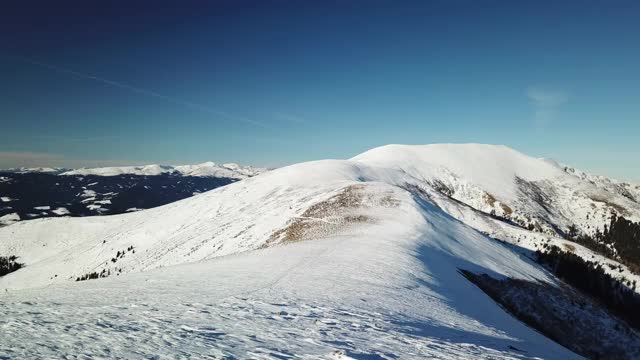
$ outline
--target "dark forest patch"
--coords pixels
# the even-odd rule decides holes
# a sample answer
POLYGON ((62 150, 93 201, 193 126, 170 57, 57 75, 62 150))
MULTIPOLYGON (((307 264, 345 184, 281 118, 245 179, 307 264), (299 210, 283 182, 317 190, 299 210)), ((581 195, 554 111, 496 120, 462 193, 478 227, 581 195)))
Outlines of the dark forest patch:
POLYGON ((513 316, 563 346, 583 356, 593 359, 636 359, 640 357, 640 336, 625 322, 610 313, 598 302, 566 285, 559 286, 516 279, 495 279, 485 274, 476 274, 461 269, 462 274, 499 304, 513 316))
POLYGON ((24 264, 18 262, 16 256, 0 256, 0 277, 16 271, 25 266, 24 265, 24 264))
POLYGON ((0 196, 8 201, 0 201, 0 216, 15 213, 23 220, 47 217, 68 216, 79 217, 83 216, 120 214, 135 209, 148 209, 173 202, 235 182, 238 179, 226 178, 183 176, 175 174, 165 174, 149 176, 136 175, 98 176, 94 175, 82 176, 71 176, 42 173, 7 173, 0 173, 4 181, 0 182, 0 196))
POLYGON ((574 253, 562 251, 559 247, 552 245, 544 252, 536 251, 536 260, 550 270, 558 277, 570 285, 598 301, 603 306, 627 322, 633 327, 640 331, 640 296, 635 291, 637 285, 635 281, 627 280, 619 280, 608 274, 600 263, 585 260, 574 253))
POLYGON ((604 231, 597 230, 593 235, 582 234, 578 232, 576 226, 571 226, 568 230, 565 237, 570 240, 580 244, 604 256, 622 263, 628 267, 630 271, 636 274, 640 274, 640 223, 635 223, 615 214, 614 213, 608 226, 605 226, 604 231))

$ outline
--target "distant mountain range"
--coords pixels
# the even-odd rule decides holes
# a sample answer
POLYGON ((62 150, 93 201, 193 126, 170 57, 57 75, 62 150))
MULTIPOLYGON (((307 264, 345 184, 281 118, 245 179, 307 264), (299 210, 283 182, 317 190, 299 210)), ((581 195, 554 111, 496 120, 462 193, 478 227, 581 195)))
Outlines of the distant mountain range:
POLYGON ((257 175, 267 169, 231 164, 218 165, 212 162, 196 165, 172 166, 158 165, 115 167, 84 169, 38 168, 25 168, 0 170, 0 226, 6 225, 19 221, 46 217, 108 215, 136 211, 162 205, 182 199, 246 178, 257 175))
POLYGON ((142 175, 151 176, 165 174, 177 174, 185 176, 216 177, 232 178, 239 179, 254 176, 268 169, 249 166, 243 166, 233 163, 218 164, 213 162, 206 162, 201 164, 176 166, 168 165, 159 165, 155 164, 139 166, 105 167, 97 168, 85 168, 75 169, 46 167, 28 168, 23 167, 0 170, 0 172, 19 173, 45 173, 59 175, 87 175, 106 176, 129 175, 142 175))

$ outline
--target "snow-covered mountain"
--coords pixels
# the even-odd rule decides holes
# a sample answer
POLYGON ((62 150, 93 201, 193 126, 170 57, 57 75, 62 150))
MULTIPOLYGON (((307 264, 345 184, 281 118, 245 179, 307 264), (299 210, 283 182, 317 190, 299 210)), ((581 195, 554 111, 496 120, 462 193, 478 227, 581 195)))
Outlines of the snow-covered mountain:
POLYGON ((598 175, 593 175, 577 169, 564 165, 557 164, 562 167, 564 171, 590 183, 597 187, 604 188, 611 192, 613 192, 628 198, 633 201, 637 202, 640 201, 640 184, 636 184, 617 180, 598 175))
MULTIPOLYGON (((527 255, 548 242, 567 247, 584 258, 619 264, 562 237, 572 224, 587 234, 606 224, 614 212, 636 221, 640 218, 640 204, 609 187, 592 183, 551 162, 530 157, 503 146, 467 145, 386 146, 368 151, 350 160, 327 160, 299 164, 277 169, 174 203, 134 213, 105 217, 38 219, 0 228, 0 254, 16 255, 25 267, 0 278, 0 287, 8 290, 0 300, 4 336, 0 350, 12 355, 49 357, 67 353, 104 357, 147 357, 160 354, 252 358, 332 358, 336 359, 443 358, 579 358, 573 353, 516 320, 460 274, 462 270, 558 290, 565 286, 527 255), (38 339, 37 347, 24 339, 25 332, 38 339), (76 282, 92 275, 106 279, 76 282), (513 244, 507 246, 491 237, 513 244)), ((613 353, 633 358, 640 342, 636 332, 604 315, 591 300, 580 300, 583 305, 574 309, 580 322, 613 353)), ((553 302, 555 311, 571 307, 568 302, 553 302)), ((616 276, 635 277, 626 270, 610 272, 616 276)))
POLYGON ((74 170, 55 168, 24 168, 5 170, 0 170, 0 226, 11 224, 23 220, 48 217, 110 215, 145 209, 166 204, 246 178, 257 175, 267 169, 232 164, 218 165, 212 162, 194 165, 172 166, 151 165, 138 167, 118 167, 74 170))
POLYGON ((267 169, 250 166, 242 166, 234 163, 218 164, 211 162, 200 163, 202 164, 177 166, 165 165, 158 165, 156 164, 141 166, 107 167, 99 168, 85 168, 66 171, 61 173, 61 175, 81 175, 114 176, 127 174, 134 175, 144 175, 148 176, 164 174, 178 174, 186 176, 218 177, 233 178, 247 178, 258 174, 267 170, 267 169))
MULTIPOLYGON (((572 226, 578 234, 591 236, 606 229, 614 216, 620 216, 637 223, 640 219, 640 202, 635 192, 638 186, 580 172, 546 159, 533 158, 504 146, 476 144, 438 144, 417 146, 407 145, 390 145, 376 148, 354 157, 353 161, 387 169, 393 169, 409 176, 410 180, 391 180, 397 185, 414 187, 451 216, 494 238, 509 242, 533 251, 552 245, 571 250, 587 260, 598 259, 612 276, 630 281, 640 281, 639 277, 614 260, 620 260, 616 244, 606 244, 608 254, 581 246, 567 239, 572 226)), ((637 256, 639 243, 634 254, 636 267, 640 260, 637 256)))
POLYGON ((24 167, 20 167, 18 168, 0 169, 0 172, 17 173, 23 174, 28 173, 39 173, 60 174, 72 170, 67 168, 47 167, 36 167, 32 168, 24 167))
POLYGON ((146 176, 152 176, 164 174, 174 174, 186 176, 213 177, 235 178, 238 179, 255 176, 269 169, 259 167, 238 165, 234 163, 229 163, 219 164, 210 161, 199 164, 187 165, 162 165, 154 164, 138 166, 127 166, 73 169, 48 167, 26 168, 27 167, 5 169, 5 170, 0 169, 0 172, 25 174, 28 173, 43 173, 60 175, 101 176, 135 175, 146 176))
POLYGON ((432 145, 420 146, 390 145, 374 149, 357 156, 351 160, 388 168, 393 168, 431 185, 441 193, 483 212, 498 215, 526 228, 531 227, 549 236, 562 236, 572 224, 585 233, 593 233, 597 227, 601 231, 611 218, 613 212, 635 221, 640 221, 640 202, 636 199, 638 187, 600 177, 589 176, 547 160, 533 158, 503 146, 468 144, 464 145, 432 145))

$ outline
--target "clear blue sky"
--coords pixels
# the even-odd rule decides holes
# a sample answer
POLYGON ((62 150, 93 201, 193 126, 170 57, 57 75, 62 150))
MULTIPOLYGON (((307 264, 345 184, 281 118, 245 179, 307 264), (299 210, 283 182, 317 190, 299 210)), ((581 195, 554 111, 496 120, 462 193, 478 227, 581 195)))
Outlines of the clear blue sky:
POLYGON ((640 181, 640 2, 628 0, 598 1, 239 1, 229 1, 179 1, 37 2, 15 2, 19 9, 3 3, 0 26, 0 166, 37 165, 89 166, 137 163, 191 163, 209 160, 272 166, 323 158, 348 158, 370 148, 389 143, 479 142, 505 144, 535 156, 551 157, 592 172, 640 181))

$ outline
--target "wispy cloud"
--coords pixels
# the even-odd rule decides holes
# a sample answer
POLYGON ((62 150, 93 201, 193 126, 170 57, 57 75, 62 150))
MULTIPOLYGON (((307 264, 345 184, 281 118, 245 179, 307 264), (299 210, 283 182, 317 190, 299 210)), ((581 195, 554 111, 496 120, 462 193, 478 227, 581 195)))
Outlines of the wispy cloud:
POLYGON ((557 118, 557 114, 559 107, 565 104, 569 101, 569 95, 562 91, 553 90, 537 87, 531 87, 527 89, 526 94, 529 100, 535 108, 534 113, 534 121, 536 126, 543 127, 551 123, 557 118))
POLYGON ((108 85, 114 87, 127 90, 136 93, 157 98, 175 104, 194 110, 202 112, 234 122, 243 122, 257 127, 268 128, 269 126, 261 122, 239 116, 233 115, 227 112, 212 108, 212 107, 166 95, 153 91, 130 85, 126 83, 118 81, 114 81, 90 74, 80 72, 20 56, 10 55, 5 56, 7 57, 27 63, 36 66, 48 69, 56 72, 70 75, 79 78, 90 80, 108 85))
POLYGON ((303 117, 298 115, 287 113, 276 113, 273 115, 276 119, 295 124, 310 124, 310 121, 309 121, 303 117))
POLYGON ((47 140, 52 142, 63 143, 84 143, 105 142, 109 142, 121 139, 124 137, 122 136, 110 135, 100 136, 96 136, 78 137, 58 135, 34 134, 28 134, 21 137, 43 140, 47 140))

